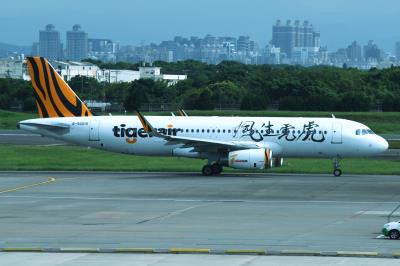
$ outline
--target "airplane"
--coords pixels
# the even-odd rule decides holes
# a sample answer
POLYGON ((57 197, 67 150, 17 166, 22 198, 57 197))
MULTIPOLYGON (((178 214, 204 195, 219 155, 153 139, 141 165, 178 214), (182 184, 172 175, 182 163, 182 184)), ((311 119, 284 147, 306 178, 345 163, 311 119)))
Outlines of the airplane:
POLYGON ((362 157, 376 155, 388 150, 388 141, 377 135, 368 127, 358 122, 332 117, 328 118, 276 117, 247 117, 189 116, 183 111, 180 116, 145 116, 138 111, 136 116, 94 116, 85 104, 75 93, 44 57, 27 57, 27 64, 33 87, 39 114, 41 118, 25 120, 18 123, 18 128, 67 142, 103 150, 134 155, 155 156, 170 156, 206 159, 208 163, 202 169, 202 174, 208 176, 221 174, 224 166, 239 169, 254 169, 259 170, 282 166, 284 157, 318 158, 333 158, 333 176, 341 176, 340 160, 345 157, 362 157))

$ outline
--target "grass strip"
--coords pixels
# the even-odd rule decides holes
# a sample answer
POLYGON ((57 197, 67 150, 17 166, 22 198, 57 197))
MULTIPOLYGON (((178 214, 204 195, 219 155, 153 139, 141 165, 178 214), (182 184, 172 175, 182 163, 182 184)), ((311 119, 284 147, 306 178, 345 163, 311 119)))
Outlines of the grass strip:
MULTIPOLYGON (((0 145, 0 170, 58 170, 101 171, 173 171, 184 172, 189 171, 200 172, 202 167, 207 161, 186 158, 166 157, 137 156, 113 153, 82 147, 72 146, 40 146, 18 145, 0 145)), ((350 158, 342 160, 342 169, 345 174, 385 174, 400 175, 400 158, 396 158, 392 160, 361 158, 350 158)), ((285 160, 283 167, 263 171, 265 172, 288 173, 325 173, 330 174, 332 170, 332 163, 330 159, 324 159, 318 158, 308 159, 290 158, 285 160)), ((228 172, 255 172, 224 168, 228 172)))

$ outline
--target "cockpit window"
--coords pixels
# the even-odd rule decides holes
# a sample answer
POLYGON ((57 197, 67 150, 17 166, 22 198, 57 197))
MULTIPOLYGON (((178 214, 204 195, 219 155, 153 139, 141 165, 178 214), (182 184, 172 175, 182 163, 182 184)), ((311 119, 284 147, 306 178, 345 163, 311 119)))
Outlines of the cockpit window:
POLYGON ((356 135, 363 135, 372 134, 376 134, 370 129, 357 129, 356 131, 356 135))

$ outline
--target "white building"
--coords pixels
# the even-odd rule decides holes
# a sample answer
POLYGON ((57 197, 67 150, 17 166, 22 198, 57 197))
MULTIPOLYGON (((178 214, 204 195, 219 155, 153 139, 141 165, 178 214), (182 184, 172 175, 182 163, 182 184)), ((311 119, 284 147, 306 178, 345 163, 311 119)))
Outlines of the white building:
POLYGON ((162 74, 160 79, 167 81, 169 86, 175 85, 177 83, 182 80, 186 80, 187 79, 187 75, 182 75, 166 74, 162 74))
POLYGON ((281 49, 272 45, 267 45, 266 48, 265 53, 266 51, 266 63, 271 64, 280 64, 281 62, 281 49))
POLYGON ((78 76, 82 76, 94 78, 98 79, 97 78, 97 74, 100 70, 101 69, 97 66, 93 64, 85 62, 76 62, 72 61, 68 62, 60 61, 50 61, 51 65, 55 68, 65 81, 70 81, 73 77, 78 76))
POLYGON ((318 65, 319 63, 319 47, 294 47, 292 51, 292 64, 298 64, 306 66, 314 65, 318 65))
MULTIPOLYGON (((74 77, 79 76, 83 76, 95 79, 100 82, 116 83, 123 82, 130 82, 141 79, 152 79, 158 81, 165 81, 169 86, 174 85, 179 81, 187 79, 187 75, 163 74, 162 75, 160 67, 148 66, 139 67, 138 71, 133 70, 101 69, 96 65, 86 62, 76 62, 50 61, 51 64, 62 77, 64 80, 69 81, 74 77)), ((31 79, 23 69, 21 61, 18 70, 14 70, 12 62, 10 63, 3 63, 3 68, 0 60, 0 77, 2 77, 2 73, 17 73, 11 77, 22 79, 29 80, 31 79)))
POLYGON ((174 85, 178 82, 182 80, 186 80, 187 79, 187 75, 166 74, 161 74, 161 69, 160 67, 148 66, 150 67, 142 66, 144 67, 139 67, 139 72, 140 78, 145 79, 151 79, 159 81, 159 80, 163 80, 167 82, 169 86, 174 85))
POLYGON ((25 69, 23 56, 17 56, 19 57, 14 57, 3 59, 0 60, 0 78, 25 79, 28 76, 25 70, 24 72, 24 68, 25 69))
POLYGON ((135 80, 141 79, 139 71, 127 70, 109 69, 105 69, 97 72, 97 80, 100 82, 116 83, 123 82, 131 82, 135 80))

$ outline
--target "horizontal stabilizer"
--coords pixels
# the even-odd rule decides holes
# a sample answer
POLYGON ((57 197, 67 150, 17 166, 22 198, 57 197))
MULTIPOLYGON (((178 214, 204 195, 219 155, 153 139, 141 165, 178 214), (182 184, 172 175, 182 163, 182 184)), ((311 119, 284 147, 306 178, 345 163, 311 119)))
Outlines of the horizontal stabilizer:
POLYGON ((40 122, 32 121, 26 120, 28 121, 23 121, 18 123, 17 127, 21 129, 25 129, 29 127, 30 128, 35 127, 33 128, 48 130, 52 131, 61 130, 67 130, 71 127, 68 124, 60 123, 59 122, 55 123, 49 123, 49 121, 45 121, 43 120, 40 122))

